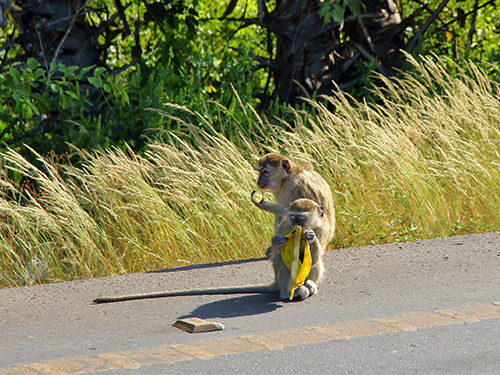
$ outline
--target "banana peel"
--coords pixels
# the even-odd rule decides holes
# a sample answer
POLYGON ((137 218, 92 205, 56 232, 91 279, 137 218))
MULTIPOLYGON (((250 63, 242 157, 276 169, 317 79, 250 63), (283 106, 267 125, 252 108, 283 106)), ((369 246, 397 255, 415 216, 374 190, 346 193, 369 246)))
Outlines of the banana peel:
POLYGON ((281 256, 284 263, 291 273, 290 292, 290 300, 293 299, 295 288, 303 284, 310 271, 312 263, 309 246, 308 242, 304 238, 304 233, 306 230, 299 226, 295 226, 292 230, 283 235, 289 238, 286 243, 281 247, 281 256), (303 244, 304 251, 302 258, 300 255, 300 250, 303 244))

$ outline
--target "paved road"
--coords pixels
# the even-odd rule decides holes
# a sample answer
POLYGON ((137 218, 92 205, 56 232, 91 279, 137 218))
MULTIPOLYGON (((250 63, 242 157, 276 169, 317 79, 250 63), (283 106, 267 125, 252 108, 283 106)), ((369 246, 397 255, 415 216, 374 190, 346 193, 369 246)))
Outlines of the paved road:
POLYGON ((267 261, 262 260, 130 275, 65 283, 0 290, 0 374, 195 374, 257 373, 366 374, 500 374, 500 232, 409 243, 354 248, 328 252, 326 256, 327 276, 320 286, 320 294, 300 303, 281 302, 268 295, 201 296, 136 301, 99 305, 90 304, 96 296, 148 292, 208 286, 236 285, 271 281, 271 268, 267 261), (225 331, 189 334, 171 326, 177 318, 188 316, 206 318, 225 324, 225 331))

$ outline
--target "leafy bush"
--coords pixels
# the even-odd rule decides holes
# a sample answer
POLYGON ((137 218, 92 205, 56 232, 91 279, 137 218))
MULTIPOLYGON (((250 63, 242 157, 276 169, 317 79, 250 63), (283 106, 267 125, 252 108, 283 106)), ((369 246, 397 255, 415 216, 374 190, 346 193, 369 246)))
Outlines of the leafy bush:
POLYGON ((9 145, 17 146, 21 143, 27 143, 44 154, 50 151, 61 153, 67 151, 66 141, 81 147, 93 148, 99 145, 108 146, 111 135, 108 129, 102 127, 104 121, 102 108, 94 106, 94 102, 106 103, 117 102, 126 106, 129 101, 126 89, 104 74, 105 69, 89 67, 81 69, 74 66, 68 67, 58 63, 51 63, 47 70, 31 57, 24 68, 11 68, 4 74, 0 86, 0 100, 3 104, 0 119, 1 138, 9 145))
MULTIPOLYGON (((106 73, 104 68, 98 67, 79 68, 53 63, 48 71, 35 60, 30 58, 24 68, 11 68, 3 74, 0 86, 0 103, 3 102, 0 114, 0 136, 6 144, 17 149, 23 144, 28 144, 44 156, 50 153, 63 154, 69 151, 68 144, 87 149, 104 149, 112 145, 124 148, 126 144, 139 152, 150 137, 158 134, 155 129, 171 130, 179 127, 178 122, 169 120, 151 109, 161 109, 164 103, 176 103, 180 105, 189 105, 195 111, 204 112, 211 111, 223 113, 218 106, 231 107, 238 111, 242 94, 246 102, 251 96, 252 86, 246 81, 239 86, 241 93, 238 97, 230 81, 212 81, 212 85, 206 86, 207 80, 202 77, 202 65, 208 63, 203 58, 195 62, 192 71, 175 73, 169 64, 151 68, 138 66, 125 74, 113 76, 106 73), (217 97, 217 103, 210 98, 217 97)), ((226 74, 234 78, 244 75, 248 66, 229 61, 226 74)), ((231 125, 226 122, 226 118, 221 118, 219 124, 213 124, 219 129, 231 133, 231 125)), ((171 110, 175 114, 185 116, 186 112, 171 110)))

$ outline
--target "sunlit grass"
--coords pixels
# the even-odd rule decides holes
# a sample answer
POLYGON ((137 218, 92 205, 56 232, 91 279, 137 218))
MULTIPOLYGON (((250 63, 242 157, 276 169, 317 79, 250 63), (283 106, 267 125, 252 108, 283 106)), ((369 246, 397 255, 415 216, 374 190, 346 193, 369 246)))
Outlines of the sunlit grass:
MULTIPOLYGON (((444 65, 427 58, 421 64, 413 61, 417 71, 394 81, 383 78, 386 88, 378 92, 376 104, 359 102, 340 94, 323 103, 311 101, 315 115, 296 111, 294 124, 287 131, 281 126, 272 126, 246 106, 247 122, 235 124, 240 130, 228 139, 210 128, 217 120, 216 114, 193 114, 193 122, 181 124, 190 135, 190 142, 180 133, 170 133, 170 142, 152 141, 146 153, 139 155, 130 150, 111 150, 90 154, 78 149, 84 164, 78 167, 48 162, 39 156, 42 167, 36 168, 12 150, 3 155, 2 192, 0 196, 0 286, 6 286, 93 277, 200 263, 262 257, 272 234, 272 217, 254 207, 249 198, 257 176, 252 167, 263 149, 286 153, 297 162, 311 162, 332 186, 337 209, 337 230, 332 248, 387 242, 411 240, 500 229, 500 113, 499 86, 473 65, 455 79, 449 76, 444 65), (36 181, 37 190, 20 187, 5 177, 9 168, 36 181), (204 123, 206 131, 197 130, 199 123, 204 123)), ((280 123, 279 118, 268 122, 280 123)))

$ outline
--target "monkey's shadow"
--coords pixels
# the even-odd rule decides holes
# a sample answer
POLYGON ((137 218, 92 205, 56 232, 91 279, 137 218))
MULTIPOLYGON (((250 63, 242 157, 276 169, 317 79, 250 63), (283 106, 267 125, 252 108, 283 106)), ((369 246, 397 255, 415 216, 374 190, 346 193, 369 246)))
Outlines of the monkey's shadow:
POLYGON ((209 303, 199 306, 190 313, 181 318, 194 317, 207 319, 210 318, 228 318, 261 314, 268 313, 282 307, 282 303, 276 295, 267 293, 265 294, 260 294, 240 296, 209 303))

